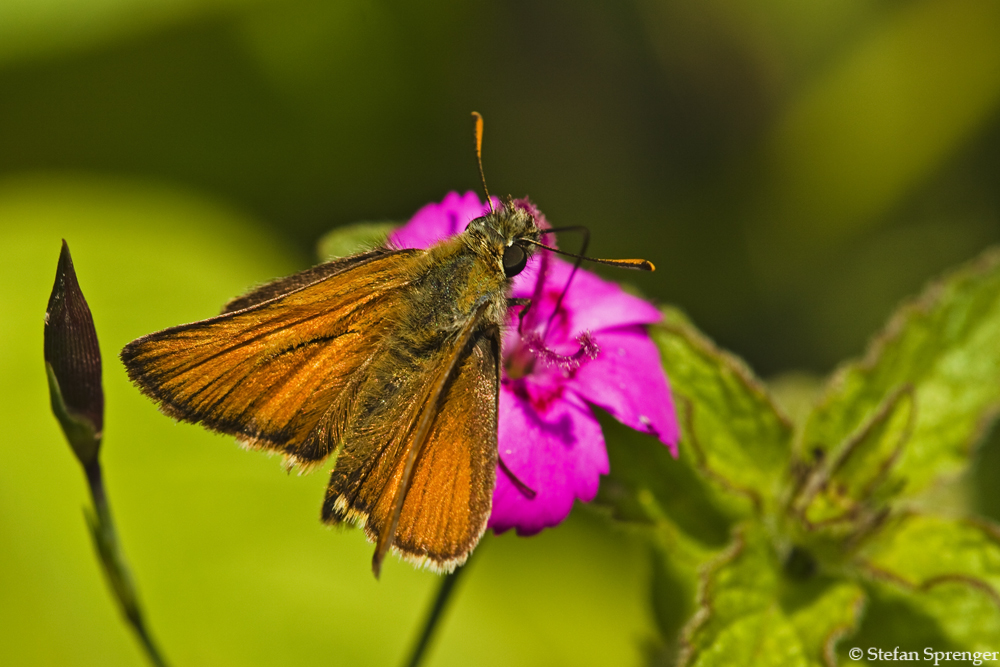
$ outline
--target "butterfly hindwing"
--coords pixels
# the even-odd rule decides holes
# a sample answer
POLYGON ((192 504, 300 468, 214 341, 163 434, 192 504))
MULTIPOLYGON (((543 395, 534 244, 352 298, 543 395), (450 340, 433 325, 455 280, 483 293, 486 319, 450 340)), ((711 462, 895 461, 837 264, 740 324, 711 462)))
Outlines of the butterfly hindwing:
MULTIPOLYGON (((411 402, 385 401, 392 414, 359 412, 349 426, 329 484, 322 518, 329 523, 351 520, 363 525, 368 537, 381 545, 400 502, 398 521, 391 539, 392 547, 406 558, 440 570, 452 570, 464 560, 484 532, 491 508, 496 462, 499 332, 492 326, 473 332, 460 347, 449 352, 455 357, 455 364, 437 364, 446 368, 447 377, 433 371, 420 375, 428 380, 414 392, 419 396, 411 402), (431 421, 422 439, 416 427, 424 414, 431 421), (409 476, 404 475, 407 459, 411 454, 415 459, 409 476)), ((376 551, 376 570, 380 556, 376 551)))
POLYGON ((394 540, 395 548, 409 557, 423 559, 449 570, 462 563, 483 534, 491 511, 497 461, 497 419, 499 336, 494 333, 480 337, 460 367, 435 416, 428 439, 419 455, 407 490, 394 540))

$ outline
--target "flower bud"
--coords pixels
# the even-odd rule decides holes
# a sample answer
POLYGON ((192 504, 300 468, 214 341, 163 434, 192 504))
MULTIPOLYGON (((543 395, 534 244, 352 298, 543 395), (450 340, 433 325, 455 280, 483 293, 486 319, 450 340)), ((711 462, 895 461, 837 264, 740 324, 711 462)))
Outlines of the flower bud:
POLYGON ((68 246, 64 239, 57 269, 56 277, 45 316, 44 339, 44 353, 53 411, 78 459, 86 468, 96 460, 102 436, 104 401, 101 379, 101 359, 96 332, 91 312, 78 283, 68 246))

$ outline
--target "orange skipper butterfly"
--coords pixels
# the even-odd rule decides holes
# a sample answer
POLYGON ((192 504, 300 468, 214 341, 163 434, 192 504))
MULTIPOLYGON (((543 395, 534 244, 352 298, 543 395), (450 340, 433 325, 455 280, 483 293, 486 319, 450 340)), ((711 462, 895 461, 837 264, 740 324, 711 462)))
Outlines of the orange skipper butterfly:
MULTIPOLYGON (((130 378, 166 415, 235 436, 247 447, 282 453, 290 464, 309 469, 331 457, 335 462, 322 508, 322 521, 335 525, 349 522, 361 526, 376 546, 372 565, 376 577, 388 550, 438 571, 450 571, 464 562, 487 528, 496 476, 501 331, 507 316, 511 280, 526 267, 535 247, 560 252, 539 242, 543 233, 530 213, 509 200, 495 211, 487 191, 491 212, 470 222, 465 231, 425 250, 382 248, 335 260, 264 285, 227 303, 219 316, 146 335, 129 343, 120 353, 130 378)), ((651 271, 653 265, 642 260, 592 260, 651 271)), ((482 118, 474 113, 477 160, 481 156, 482 118)))

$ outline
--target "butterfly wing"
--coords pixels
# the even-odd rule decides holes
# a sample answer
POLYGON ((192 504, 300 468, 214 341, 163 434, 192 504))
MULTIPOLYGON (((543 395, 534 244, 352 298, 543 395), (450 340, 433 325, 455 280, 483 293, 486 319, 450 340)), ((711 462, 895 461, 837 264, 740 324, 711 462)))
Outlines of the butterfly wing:
POLYGON ((419 454, 402 507, 393 543, 394 548, 411 559, 419 560, 448 571, 463 563, 484 532, 491 512, 497 461, 497 447, 499 335, 495 332, 480 337, 460 367, 436 414, 428 440, 419 454))
MULTIPOLYGON (((350 427, 329 484, 323 508, 323 520, 335 524, 349 519, 363 526, 369 538, 377 544, 373 567, 377 575, 382 558, 390 546, 403 557, 436 570, 450 571, 463 562, 484 533, 491 508, 497 456, 497 404, 499 385, 499 333, 495 326, 482 327, 475 317, 426 374, 417 375, 429 380, 416 390, 413 402, 388 401, 360 408, 350 427)), ((372 370, 373 381, 387 385, 378 368, 372 370)))
POLYGON ((332 260, 288 276, 271 281, 253 289, 246 293, 229 301, 223 308, 223 314, 247 308, 264 302, 325 279, 351 268, 356 268, 388 254, 398 252, 385 248, 379 248, 364 253, 332 260))
POLYGON ((222 315, 150 334, 128 344, 120 354, 131 379, 170 416, 237 436, 247 446, 281 451, 297 462, 306 465, 323 460, 340 442, 337 414, 344 413, 351 383, 378 352, 379 346, 391 329, 397 310, 406 304, 406 292, 423 250, 383 250, 329 263, 262 287, 231 303, 222 315))

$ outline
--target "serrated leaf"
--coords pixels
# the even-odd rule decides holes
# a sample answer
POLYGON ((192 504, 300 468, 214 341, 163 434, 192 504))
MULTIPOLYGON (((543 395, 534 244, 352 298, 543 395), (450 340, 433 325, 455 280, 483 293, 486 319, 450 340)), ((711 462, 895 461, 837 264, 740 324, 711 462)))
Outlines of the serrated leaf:
POLYGON ((837 665, 836 648, 841 639, 853 633, 859 623, 867 598, 862 587, 852 582, 823 580, 818 580, 797 586, 786 594, 783 604, 809 658, 812 662, 831 667, 837 665))
POLYGON ((880 510, 884 498, 890 494, 885 489, 895 488, 891 480, 892 469, 912 431, 914 416, 912 391, 907 387, 890 397, 871 419, 829 460, 825 460, 816 465, 794 502, 793 507, 811 529, 839 524, 850 529, 855 528, 880 510))
POLYGON ((677 310, 665 308, 664 322, 651 328, 651 334, 660 350, 664 366, 681 411, 683 449, 690 448, 696 454, 699 470, 721 488, 749 497, 759 511, 774 502, 788 466, 792 429, 790 421, 778 411, 763 384, 741 360, 719 349, 696 329, 677 310))
POLYGON ((1000 634, 1000 529, 987 522, 972 520, 956 520, 920 514, 908 514, 896 518, 874 537, 857 556, 860 569, 881 585, 896 589, 898 594, 907 597, 906 604, 937 622, 945 636, 958 646, 974 650, 987 650, 1000 634))
POLYGON ((857 499, 866 499, 876 492, 887 477, 892 465, 910 436, 914 419, 913 392, 905 389, 887 400, 884 410, 879 410, 870 424, 860 432, 857 438, 850 442, 834 465, 830 479, 833 485, 843 489, 842 495, 857 499))
POLYGON ((862 590, 854 584, 814 578, 799 582, 783 574, 780 560, 761 525, 748 523, 741 526, 731 547, 702 569, 698 611, 684 631, 684 648, 678 661, 681 666, 710 667, 717 665, 821 665, 829 662, 838 640, 855 627, 864 599, 862 590))
POLYGON ((912 588, 926 588, 943 579, 964 580, 989 588, 1000 602, 1000 529, 984 521, 956 520, 921 514, 908 514, 898 518, 884 527, 859 556, 866 566, 888 574, 891 579, 912 588))
POLYGON ((872 344, 863 360, 843 366, 833 377, 822 401, 809 419, 798 443, 799 452, 832 451, 852 437, 891 395, 908 385, 913 386, 915 409, 913 432, 901 455, 896 472, 908 481, 899 491, 907 496, 919 492, 940 476, 954 474, 967 463, 969 453, 1000 404, 1000 250, 994 249, 927 289, 921 297, 903 306, 872 344))
POLYGON ((699 610, 683 632, 684 649, 677 664, 683 666, 707 667, 736 664, 805 666, 809 664, 792 624, 783 614, 777 602, 778 584, 778 569, 776 559, 772 556, 755 528, 744 528, 738 534, 730 548, 703 568, 698 600, 699 610))
POLYGON ((322 237, 317 244, 317 254, 321 261, 326 261, 337 258, 349 256, 375 248, 384 244, 390 233, 398 227, 400 223, 386 221, 382 222, 363 222, 346 225, 333 229, 322 237))
POLYGON ((844 642, 837 648, 843 664, 851 664, 846 652, 849 647, 872 647, 890 652, 896 648, 908 652, 916 651, 922 660, 924 648, 931 647, 936 651, 979 650, 996 650, 996 638, 1000 636, 1000 614, 992 597, 983 590, 954 581, 946 581, 918 593, 883 580, 875 580, 868 583, 869 603, 860 629, 848 642, 844 642))

